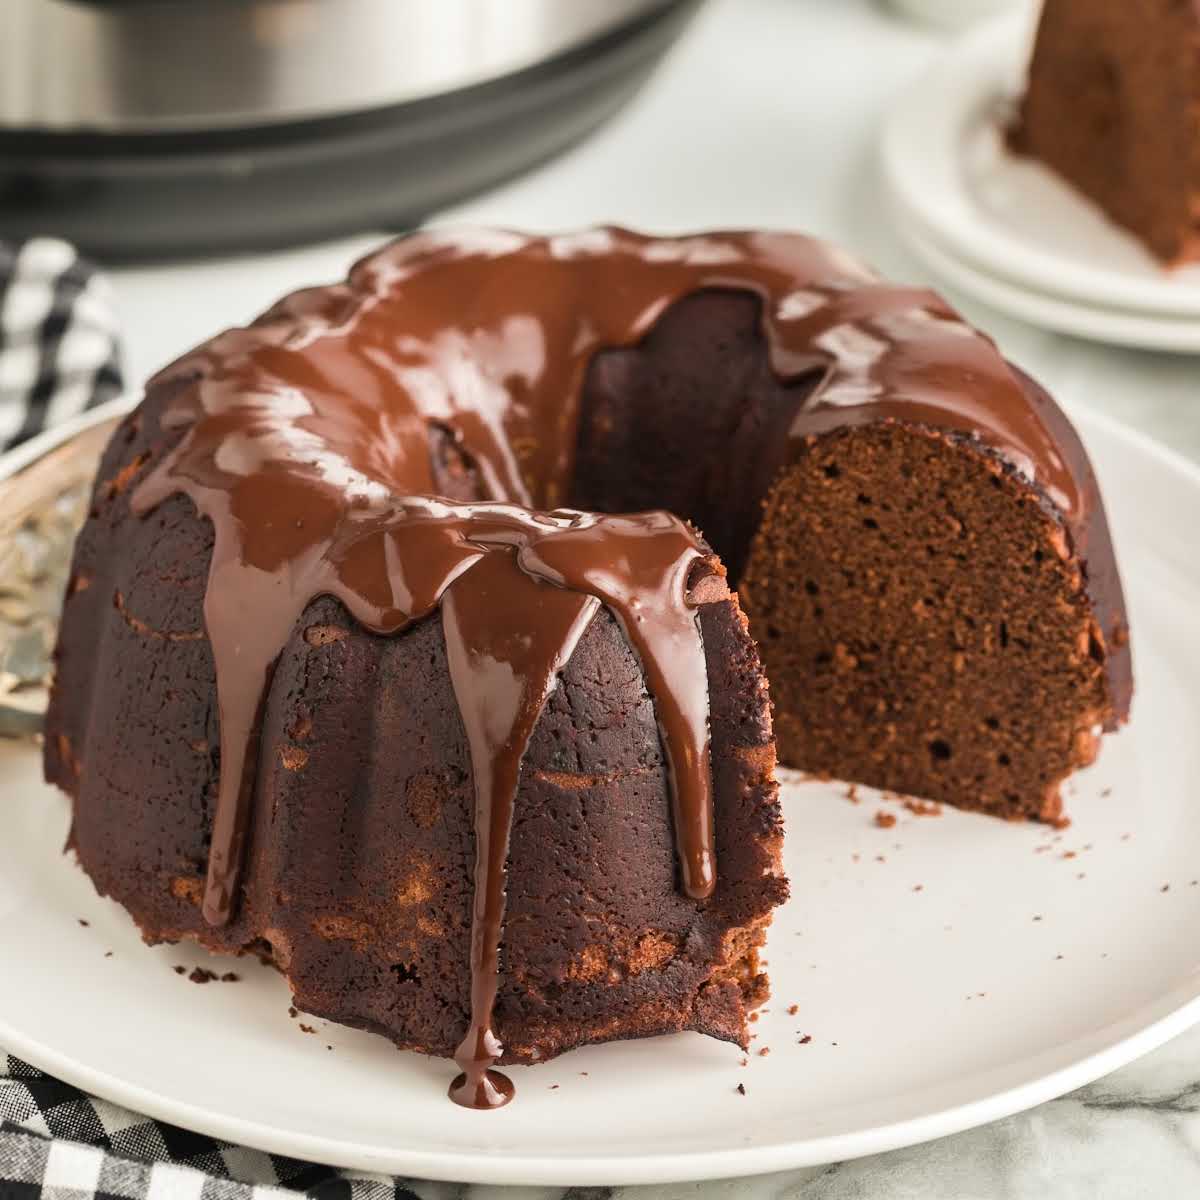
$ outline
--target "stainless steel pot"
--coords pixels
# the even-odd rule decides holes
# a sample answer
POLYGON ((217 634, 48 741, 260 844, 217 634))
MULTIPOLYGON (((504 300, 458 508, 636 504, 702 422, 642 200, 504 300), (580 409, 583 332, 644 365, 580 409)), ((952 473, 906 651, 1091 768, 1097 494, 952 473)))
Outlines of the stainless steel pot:
POLYGON ((154 0, 111 2, 68 0, 5 0, 0 7, 0 125, 13 128, 134 133, 218 129, 323 118, 403 104, 475 86, 542 63, 661 8, 663 0, 154 0))
POLYGON ((258 247, 378 224, 400 226, 565 146, 604 119, 636 88, 680 30, 699 0, 0 0, 0 234, 58 233, 110 257, 258 247))

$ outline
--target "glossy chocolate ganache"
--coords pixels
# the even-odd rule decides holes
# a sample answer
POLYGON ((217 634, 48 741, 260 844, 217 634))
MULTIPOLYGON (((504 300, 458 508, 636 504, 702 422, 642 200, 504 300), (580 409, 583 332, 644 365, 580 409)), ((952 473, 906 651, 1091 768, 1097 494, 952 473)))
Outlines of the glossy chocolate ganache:
POLYGON ((508 846, 522 755, 558 675, 600 604, 616 617, 641 661, 653 697, 669 772, 682 889, 701 906, 717 887, 709 756, 707 678, 694 589, 710 553, 693 528, 666 512, 602 516, 557 507, 569 492, 581 387, 596 352, 637 342, 673 302, 702 289, 733 289, 757 296, 773 369, 782 380, 808 378, 789 433, 792 446, 826 430, 900 417, 977 438, 1040 488, 1079 532, 1088 501, 1075 463, 1064 463, 1050 419, 991 345, 930 291, 887 285, 860 264, 817 241, 791 234, 732 233, 657 240, 614 228, 573 235, 538 238, 503 231, 419 233, 357 263, 345 284, 296 293, 248 328, 227 332, 169 367, 154 382, 176 381, 178 392, 166 419, 181 438, 133 497, 141 515, 175 492, 188 495, 216 530, 203 614, 215 661, 220 719, 220 778, 202 912, 214 926, 229 921, 236 905, 253 793, 255 736, 272 670, 295 622, 314 597, 332 594, 367 630, 390 635, 440 608, 451 677, 468 740, 474 777, 476 853, 471 951, 471 1015, 451 1096, 468 1107, 496 1107, 512 1094, 511 1084, 492 1068, 503 1051, 493 1028, 508 846), (437 496, 430 448, 435 431, 478 471, 487 500, 463 504, 437 496))

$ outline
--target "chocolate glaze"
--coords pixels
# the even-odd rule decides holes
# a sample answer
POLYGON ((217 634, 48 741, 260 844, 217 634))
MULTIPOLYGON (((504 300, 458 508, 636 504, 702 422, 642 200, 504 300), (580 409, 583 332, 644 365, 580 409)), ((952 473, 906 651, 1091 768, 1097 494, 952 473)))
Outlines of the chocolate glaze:
POLYGON ((453 683, 470 747, 476 794, 471 1024, 455 1058, 464 1072, 450 1088, 455 1101, 492 1108, 510 1097, 512 1085, 490 1069, 502 1051, 491 1024, 498 979, 506 858, 520 763, 539 714, 576 642, 601 603, 613 611, 641 659, 656 707, 670 774, 682 887, 701 904, 715 889, 706 666, 688 577, 707 549, 688 525, 664 512, 608 517, 555 508, 569 488, 582 382, 595 352, 636 342, 672 302, 700 289, 737 289, 758 295, 773 368, 782 378, 821 377, 800 403, 787 440, 792 454, 825 430, 884 420, 922 423, 976 438, 1047 495, 1071 528, 1081 524, 1089 504, 1048 420, 995 349, 930 291, 886 285, 855 261, 807 237, 765 233, 724 233, 656 240, 615 228, 540 239, 499 231, 418 234, 355 265, 347 283, 289 296, 249 328, 227 332, 167 368, 155 382, 177 379, 180 391, 168 418, 183 436, 133 497, 142 514, 181 491, 212 521, 216 537, 204 609, 217 672, 222 757, 203 914, 213 924, 228 922, 236 904, 252 797, 256 729, 273 666, 305 605, 321 593, 337 597, 364 627, 392 634, 440 606, 453 683), (431 432, 455 447, 480 480, 480 503, 438 499, 431 432))

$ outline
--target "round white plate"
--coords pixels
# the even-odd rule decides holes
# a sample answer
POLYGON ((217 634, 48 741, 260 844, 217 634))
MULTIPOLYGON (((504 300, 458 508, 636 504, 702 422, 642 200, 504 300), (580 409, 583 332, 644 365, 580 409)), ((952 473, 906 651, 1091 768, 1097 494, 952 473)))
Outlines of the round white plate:
POLYGON ((467 1181, 566 1185, 686 1180, 741 1175, 858 1156, 939 1136, 1011 1113, 1091 1080, 1157 1045, 1200 1018, 1200 738, 1200 553, 1200 471, 1120 426, 1090 417, 1080 421, 1108 494, 1131 597, 1139 689, 1135 720, 1069 788, 1073 825, 1064 831, 955 813, 923 818, 863 791, 854 804, 843 785, 786 782, 787 864, 795 894, 772 928, 768 955, 775 990, 744 1067, 738 1049, 691 1035, 586 1048, 539 1067, 513 1069, 517 1101, 497 1113, 468 1113, 446 1100, 449 1063, 394 1051, 383 1039, 290 1015, 282 978, 251 961, 213 960, 191 948, 143 946, 131 922, 61 852, 69 817, 64 799, 41 783, 38 750, 27 745, 0 746, 0 1045, 70 1082, 161 1119, 272 1151, 365 1169, 467 1181), (240 975, 239 982, 196 985, 171 968, 201 963, 240 975), (873 821, 885 809, 898 819, 891 829, 873 821))
POLYGON ((959 257, 938 242, 935 234, 921 223, 919 216, 905 211, 898 199, 894 206, 897 219, 895 227, 901 238, 930 271, 951 286, 1000 311, 1037 326, 1104 343, 1180 353, 1200 354, 1200 321, 1161 314, 1145 314, 1084 305, 1067 298, 1040 292, 987 273, 959 257))
POLYGON ((1031 36, 1027 15, 990 22, 959 41, 893 108, 884 127, 882 147, 885 175, 893 193, 953 255, 1011 283, 1094 307, 1192 318, 1200 322, 1200 265, 1168 272, 1134 238, 1110 222, 1098 208, 1044 166, 1006 152, 1000 130, 1020 89, 1031 36))
POLYGON ((962 29, 989 16, 993 16, 1003 10, 1012 8, 1019 2, 1024 3, 1028 0, 890 0, 892 7, 909 18, 947 29, 962 29))

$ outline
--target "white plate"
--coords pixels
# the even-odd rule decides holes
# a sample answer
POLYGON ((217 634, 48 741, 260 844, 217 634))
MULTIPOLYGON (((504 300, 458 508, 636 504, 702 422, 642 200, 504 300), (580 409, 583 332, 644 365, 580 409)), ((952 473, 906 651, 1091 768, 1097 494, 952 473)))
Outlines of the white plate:
POLYGON ((939 243, 934 232, 923 225, 917 215, 906 211, 896 197, 896 232, 920 260, 947 284, 998 310, 1037 326, 1104 343, 1180 353, 1200 354, 1200 320, 1087 306, 1059 296, 1043 293, 987 273, 964 260, 939 243))
POLYGON ((893 108, 885 126, 882 145, 885 174, 893 193, 954 256, 1017 285, 1060 296, 1088 306, 1200 319, 1200 266, 1167 272, 1133 237, 1109 222, 1099 209, 1045 167, 1010 154, 1003 148, 1000 126, 1020 88, 1030 40, 1027 16, 990 22, 958 42, 893 108))
POLYGON ((1134 722, 1070 788, 1074 826, 1063 832, 951 812, 929 819, 866 795, 852 804, 841 786, 790 781, 785 789, 794 898, 777 919, 768 948, 775 991, 745 1068, 737 1049, 692 1035, 582 1049, 541 1067, 513 1069, 519 1096, 506 1110, 479 1114, 456 1108, 445 1098, 449 1064, 392 1050, 382 1039, 315 1021, 309 1036, 287 1014, 289 997, 280 977, 252 962, 220 961, 242 981, 197 987, 171 967, 212 961, 192 949, 143 946, 130 921, 60 853, 68 819, 65 801, 43 785, 33 747, 0 747, 0 1045, 92 1092, 178 1124, 276 1152, 367 1169, 467 1181, 566 1185, 684 1180, 749 1174, 857 1156, 928 1139, 1009 1114, 1082 1084, 1151 1049, 1200 1018, 1200 813, 1194 786, 1200 774, 1200 554, 1200 470, 1117 425, 1090 417, 1081 422, 1109 497, 1131 597, 1139 685, 1134 722), (899 817, 891 830, 872 821, 884 806, 899 817))

